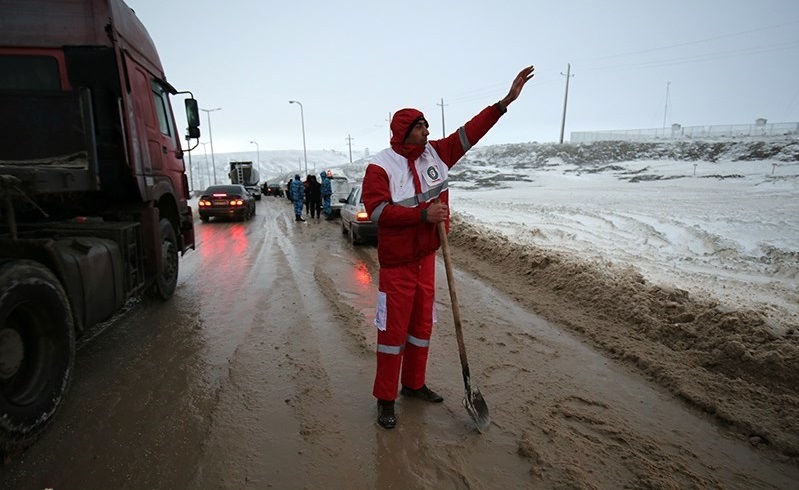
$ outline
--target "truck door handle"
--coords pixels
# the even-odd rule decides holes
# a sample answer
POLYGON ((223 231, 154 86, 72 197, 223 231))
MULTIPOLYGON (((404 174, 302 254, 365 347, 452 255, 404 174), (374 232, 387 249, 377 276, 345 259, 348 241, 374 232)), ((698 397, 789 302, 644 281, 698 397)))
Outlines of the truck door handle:
POLYGON ((162 146, 162 152, 163 154, 167 154, 168 152, 168 150, 166 146, 162 146))

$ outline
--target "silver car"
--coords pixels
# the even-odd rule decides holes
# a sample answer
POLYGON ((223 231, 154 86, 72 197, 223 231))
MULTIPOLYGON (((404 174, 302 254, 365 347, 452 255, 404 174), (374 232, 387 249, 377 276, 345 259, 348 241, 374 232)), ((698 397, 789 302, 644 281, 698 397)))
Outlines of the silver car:
POLYGON ((358 244, 377 241, 377 224, 371 221, 362 202, 362 189, 360 185, 355 185, 346 200, 343 204, 340 211, 340 219, 342 232, 343 236, 349 234, 351 243, 358 244))

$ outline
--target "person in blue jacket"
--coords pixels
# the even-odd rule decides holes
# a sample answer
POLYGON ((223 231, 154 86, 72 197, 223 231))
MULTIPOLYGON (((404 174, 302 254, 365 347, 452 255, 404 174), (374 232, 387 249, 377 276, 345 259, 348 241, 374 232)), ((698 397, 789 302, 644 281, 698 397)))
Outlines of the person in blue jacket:
POLYGON ((326 220, 330 220, 333 219, 332 213, 331 200, 332 192, 332 188, 330 180, 327 175, 324 171, 320 173, 321 181, 321 192, 322 198, 323 212, 326 216, 326 220))
POLYGON ((294 180, 291 183, 291 197, 293 202, 295 217, 295 221, 305 221, 302 217, 303 205, 304 207, 305 192, 304 185, 300 178, 300 174, 295 174, 294 180))

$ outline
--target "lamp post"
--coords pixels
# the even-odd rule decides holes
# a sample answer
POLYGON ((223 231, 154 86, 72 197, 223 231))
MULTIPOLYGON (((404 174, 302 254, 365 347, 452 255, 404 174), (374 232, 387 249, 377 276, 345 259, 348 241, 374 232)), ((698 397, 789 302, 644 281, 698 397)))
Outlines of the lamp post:
POLYGON ((259 147, 258 143, 254 141, 250 141, 251 144, 255 144, 256 145, 257 157, 257 162, 256 167, 258 170, 259 174, 262 173, 261 170, 260 164, 259 147))
MULTIPOLYGON (((207 147, 208 143, 200 142, 201 145, 203 145, 205 158, 205 168, 206 180, 208 180, 208 185, 210 185, 210 174, 208 168, 208 158, 206 145, 207 147)), ((204 189, 208 186, 202 186, 202 179, 200 182, 200 186, 204 189)))
POLYGON ((216 175, 216 171, 214 157, 213 141, 212 137, 211 122, 210 113, 212 112, 221 110, 221 108, 207 109, 202 109, 199 110, 206 112, 208 121, 209 138, 211 149, 211 159, 213 172, 214 184, 217 184, 216 175))
POLYGON ((304 113, 303 106, 300 101, 290 100, 289 103, 292 104, 297 104, 300 106, 301 112, 302 133, 303 139, 303 150, 304 154, 305 172, 306 176, 308 174, 307 159, 307 155, 305 138, 304 119, 304 113))

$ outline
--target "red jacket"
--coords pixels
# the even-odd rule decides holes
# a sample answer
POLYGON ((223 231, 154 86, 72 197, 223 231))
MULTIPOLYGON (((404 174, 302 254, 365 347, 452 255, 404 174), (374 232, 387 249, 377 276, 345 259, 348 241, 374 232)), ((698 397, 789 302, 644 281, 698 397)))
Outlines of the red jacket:
MULTIPOLYGON (((372 220, 378 223, 378 258, 381 267, 390 267, 411 262, 436 251, 440 245, 436 224, 423 221, 423 212, 436 198, 448 204, 448 190, 447 171, 496 124, 502 114, 496 104, 483 110, 455 132, 443 139, 431 141, 425 146, 409 146, 401 144, 410 126, 424 115, 415 109, 403 109, 394 116, 391 123, 392 136, 391 147, 376 154, 366 169, 362 193, 364 205, 372 220)), ((449 218, 445 223, 449 230, 449 218)))

